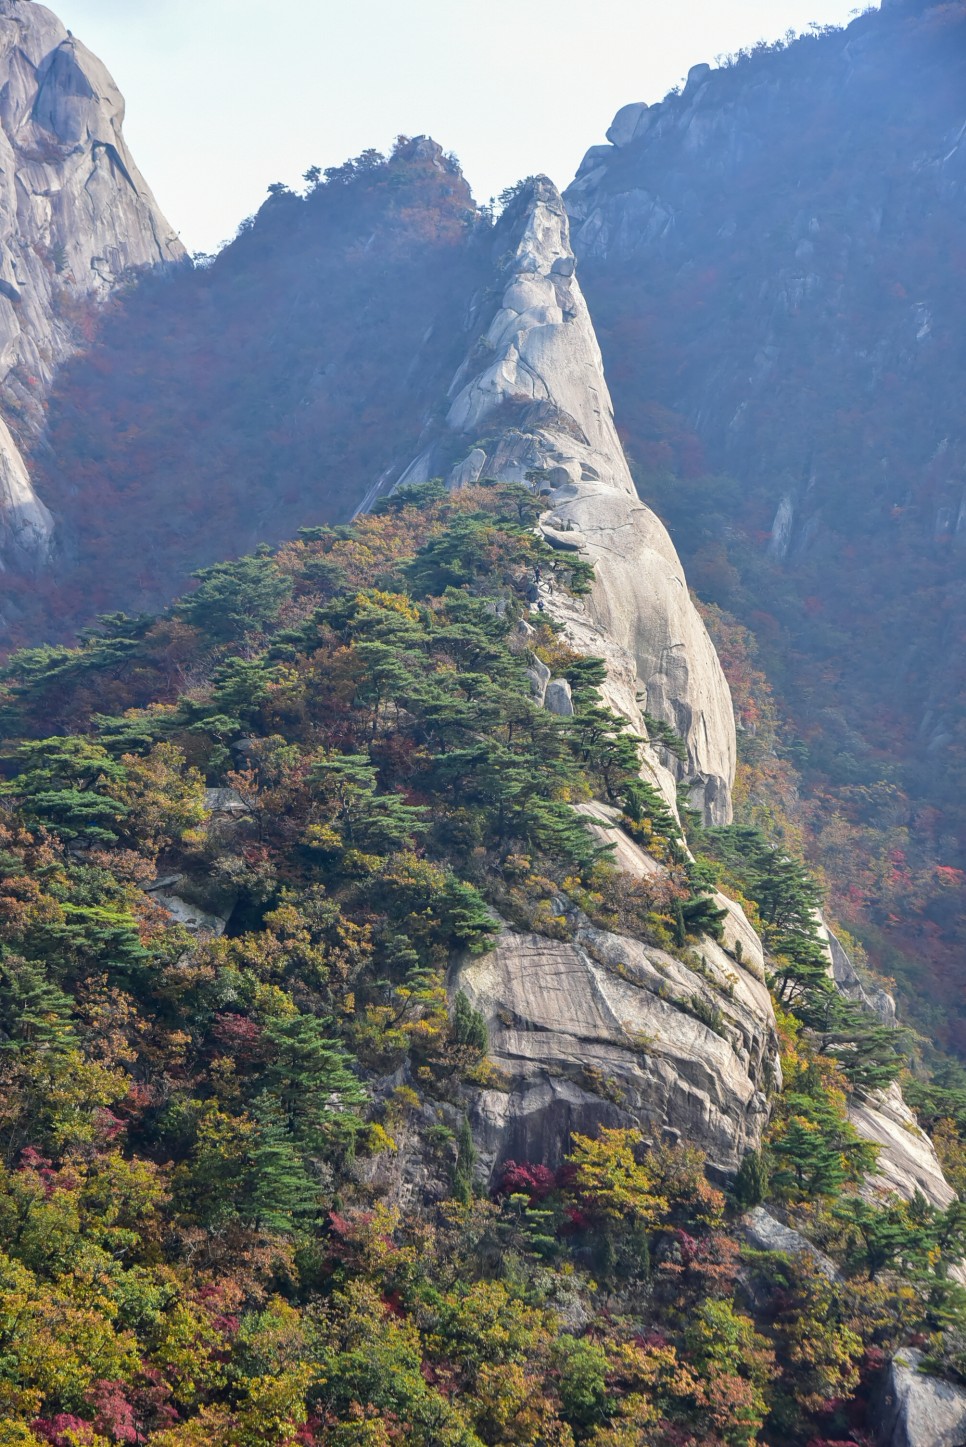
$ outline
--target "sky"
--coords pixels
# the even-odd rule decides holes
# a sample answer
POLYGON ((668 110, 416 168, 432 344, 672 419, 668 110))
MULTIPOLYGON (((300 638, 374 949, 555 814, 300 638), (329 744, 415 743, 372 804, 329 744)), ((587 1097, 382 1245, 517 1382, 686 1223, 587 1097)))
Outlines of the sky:
POLYGON ((309 166, 333 166, 371 146, 385 151, 397 134, 429 134, 458 156, 478 200, 485 201, 525 175, 543 171, 562 187, 570 181, 586 148, 600 142, 617 108, 630 101, 655 102, 682 80, 690 66, 812 24, 845 24, 856 12, 856 0, 93 0, 91 0, 50 0, 50 7, 108 65, 127 100, 126 136, 138 164, 189 251, 214 251, 264 199, 268 185, 279 180, 295 187, 309 166))

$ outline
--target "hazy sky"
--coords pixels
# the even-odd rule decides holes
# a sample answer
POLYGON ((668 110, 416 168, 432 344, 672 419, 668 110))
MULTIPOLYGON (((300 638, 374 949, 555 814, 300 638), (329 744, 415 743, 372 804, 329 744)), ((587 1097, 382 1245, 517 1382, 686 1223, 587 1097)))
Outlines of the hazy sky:
POLYGON ((844 24, 856 12, 856 0, 474 0, 202 0, 51 0, 51 9, 108 64, 128 101, 128 143, 165 211, 191 250, 214 249, 264 198, 268 183, 279 180, 295 185, 309 165, 332 166, 368 147, 386 148, 397 133, 431 134, 459 157, 478 198, 485 200, 525 174, 543 171, 563 186, 570 180, 586 147, 601 142, 616 108, 631 100, 659 100, 693 64, 814 22, 844 24))

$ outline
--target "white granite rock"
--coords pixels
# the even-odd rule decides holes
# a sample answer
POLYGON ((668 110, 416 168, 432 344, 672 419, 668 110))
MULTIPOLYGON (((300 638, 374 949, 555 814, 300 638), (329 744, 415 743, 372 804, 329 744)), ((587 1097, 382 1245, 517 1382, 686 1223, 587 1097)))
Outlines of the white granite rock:
POLYGON ((567 640, 583 652, 601 652, 597 642, 604 641, 625 715, 636 732, 644 733, 642 709, 673 726, 688 745, 688 765, 661 763, 670 803, 674 807, 673 774, 680 772, 709 823, 729 823, 737 744, 730 692, 712 644, 689 595, 681 566, 664 525, 637 495, 617 432, 597 340, 574 270, 567 219, 560 195, 546 178, 537 178, 502 225, 496 247, 502 275, 499 299, 478 346, 473 348, 453 379, 445 425, 431 427, 420 454, 399 481, 418 482, 452 471, 447 459, 457 441, 485 450, 487 475, 521 482, 535 469, 546 475, 551 505, 540 529, 553 547, 578 551, 595 566, 596 580, 589 598, 577 604, 558 594, 543 600, 546 610, 565 625, 567 640))
POLYGON ((775 1069, 774 1016, 766 989, 743 971, 728 979, 702 941, 699 953, 705 957, 701 974, 673 956, 632 939, 595 929, 585 923, 577 925, 572 942, 506 930, 492 954, 464 962, 451 981, 453 992, 462 990, 487 1019, 491 1059, 506 1078, 508 1090, 482 1090, 474 1108, 474 1129, 488 1170, 507 1158, 560 1162, 572 1131, 594 1133, 600 1125, 636 1125, 652 1140, 684 1140, 707 1151, 711 1173, 721 1178, 733 1172, 745 1152, 758 1144, 768 1116, 767 1090, 775 1069))
POLYGON ((905 1102, 899 1084, 893 1083, 886 1091, 875 1092, 868 1100, 853 1100, 849 1107, 849 1119, 859 1134, 880 1147, 877 1172, 868 1182, 868 1194, 896 1194, 909 1200, 919 1191, 936 1206, 944 1208, 955 1199, 955 1193, 946 1180, 932 1141, 918 1125, 913 1113, 905 1102))
POLYGON ((574 713, 571 687, 568 681, 564 679, 552 679, 545 692, 544 705, 547 711, 560 717, 572 717, 574 713))
POLYGON ((644 101, 628 104, 620 108, 606 134, 608 140, 618 147, 630 144, 641 131, 642 123, 648 115, 649 107, 644 101))
POLYGON ((790 1256, 806 1255, 813 1261, 819 1271, 829 1280, 839 1279, 840 1275, 834 1262, 826 1255, 818 1250, 804 1235, 783 1223, 763 1207, 759 1206, 748 1211, 744 1216, 741 1223, 744 1236, 755 1249, 763 1251, 780 1252, 790 1256))
POLYGON ((103 298, 129 270, 179 260, 186 254, 136 167, 123 139, 124 100, 104 66, 42 5, 29 0, 0 0, 0 404, 16 407, 18 437, 0 429, 0 560, 29 568, 45 561, 54 520, 34 493, 21 450, 38 436, 43 420, 43 403, 57 368, 77 349, 71 307, 103 298))
POLYGON ((898 1352, 890 1365, 884 1389, 874 1407, 876 1440, 880 1447, 963 1447, 966 1442, 966 1387, 925 1374, 922 1370, 923 1355, 908 1346, 898 1352))

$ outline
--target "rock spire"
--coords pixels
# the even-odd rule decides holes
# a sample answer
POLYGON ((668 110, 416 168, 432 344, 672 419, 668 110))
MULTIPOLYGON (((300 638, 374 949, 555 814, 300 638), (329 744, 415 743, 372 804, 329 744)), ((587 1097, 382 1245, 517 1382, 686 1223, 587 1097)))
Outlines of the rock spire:
MULTIPOLYGON (((690 597, 681 565, 664 525, 638 497, 616 428, 599 347, 577 279, 564 204, 553 183, 542 177, 530 180, 497 225, 494 244, 498 276, 496 307, 478 297, 470 325, 475 341, 449 388, 444 421, 430 423, 420 454, 398 481, 409 483, 443 475, 453 487, 485 477, 519 481, 540 473, 548 505, 540 526, 551 545, 576 550, 595 566, 596 582, 586 606, 548 598, 544 604, 562 621, 577 648, 603 655, 609 664, 608 701, 644 734, 644 712, 672 726, 686 742, 689 760, 680 772, 709 823, 729 823, 736 750, 734 720, 729 688, 710 640, 690 597)), ((666 767, 655 766, 665 791, 669 782, 666 767)))

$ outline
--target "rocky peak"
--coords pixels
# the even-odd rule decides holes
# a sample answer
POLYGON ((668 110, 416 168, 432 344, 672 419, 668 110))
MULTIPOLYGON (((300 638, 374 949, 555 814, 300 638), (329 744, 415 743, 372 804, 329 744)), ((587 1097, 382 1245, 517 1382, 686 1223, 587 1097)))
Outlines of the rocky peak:
MULTIPOLYGON (((495 286, 474 298, 468 327, 474 340, 448 391, 443 419, 429 423, 420 454, 397 481, 411 483, 443 475, 453 487, 485 477, 520 481, 540 473, 548 506, 541 528, 552 545, 578 551, 595 565, 596 583, 586 607, 558 598, 542 600, 564 625, 575 647, 606 657, 609 666, 608 701, 645 735, 644 711, 672 725, 688 744, 688 762, 682 772, 709 822, 728 823, 735 761, 735 730, 729 689, 710 640, 690 599, 680 563, 662 522, 638 498, 617 430, 596 336, 576 277, 566 212, 560 194, 546 177, 530 179, 507 208, 493 235, 495 286)), ((653 772, 673 801, 674 783, 665 767, 654 759, 653 772)))
POLYGON ((95 303, 132 269, 180 260, 186 254, 136 167, 123 138, 124 100, 105 66, 45 7, 30 0, 0 0, 0 403, 11 429, 0 423, 0 564, 35 565, 46 554, 52 530, 51 516, 34 493, 22 453, 40 434, 45 397, 57 368, 76 348, 77 303, 95 303))

